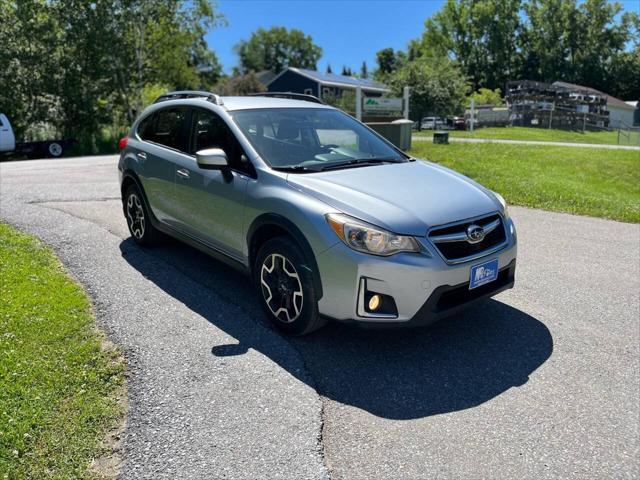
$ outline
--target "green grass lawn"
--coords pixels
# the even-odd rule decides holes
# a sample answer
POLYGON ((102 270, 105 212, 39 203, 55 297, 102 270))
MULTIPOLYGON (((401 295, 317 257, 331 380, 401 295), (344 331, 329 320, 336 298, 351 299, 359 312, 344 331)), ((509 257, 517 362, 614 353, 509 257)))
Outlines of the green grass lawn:
MULTIPOLYGON (((575 143, 598 144, 618 144, 618 135, 617 131, 584 132, 537 128, 517 127, 490 127, 478 129, 472 133, 468 131, 449 131, 451 137, 490 139, 534 141, 562 142, 575 143)), ((620 145, 630 145, 639 146, 639 132, 632 132, 629 138, 621 136, 620 145)), ((414 133, 418 136, 430 136, 434 133, 431 131, 423 131, 414 133)))
POLYGON ((92 459, 107 453, 102 444, 106 431, 116 425, 123 412, 117 397, 123 393, 123 362, 117 350, 105 347, 102 337, 94 328, 94 319, 89 301, 82 288, 69 277, 49 248, 32 238, 0 222, 0 479, 47 478, 82 478, 99 476, 89 468, 92 459))
POLYGON ((430 142, 414 142, 411 154, 419 158, 425 158, 449 167, 474 179, 489 188, 502 194, 508 203, 556 211, 608 218, 629 222, 640 222, 640 152, 633 151, 551 146, 510 145, 506 144, 463 144, 435 145, 430 142))

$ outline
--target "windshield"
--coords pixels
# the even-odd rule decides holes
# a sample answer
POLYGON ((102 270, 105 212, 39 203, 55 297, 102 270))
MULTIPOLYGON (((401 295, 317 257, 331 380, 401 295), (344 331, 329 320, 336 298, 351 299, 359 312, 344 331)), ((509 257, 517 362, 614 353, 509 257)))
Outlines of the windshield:
POLYGON ((262 158, 273 168, 281 169, 317 171, 335 167, 406 161, 406 157, 354 119, 346 114, 337 110, 306 108, 268 109, 243 110, 232 113, 234 120, 262 158))

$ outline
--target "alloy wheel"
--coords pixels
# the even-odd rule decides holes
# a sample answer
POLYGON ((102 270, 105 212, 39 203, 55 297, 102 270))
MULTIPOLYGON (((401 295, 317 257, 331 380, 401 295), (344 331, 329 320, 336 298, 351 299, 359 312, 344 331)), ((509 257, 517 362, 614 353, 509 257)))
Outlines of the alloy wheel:
POLYGON ((128 224, 131 232, 134 237, 139 240, 144 236, 145 228, 145 220, 143 207, 138 195, 133 193, 129 195, 127 202, 127 207, 126 211, 128 224))
POLYGON ((277 253, 273 253, 264 259, 261 269, 260 278, 263 296, 268 307, 275 317, 286 323, 290 323, 294 321, 299 317, 302 310, 303 302, 303 291, 300 278, 292 262, 282 255, 277 253))

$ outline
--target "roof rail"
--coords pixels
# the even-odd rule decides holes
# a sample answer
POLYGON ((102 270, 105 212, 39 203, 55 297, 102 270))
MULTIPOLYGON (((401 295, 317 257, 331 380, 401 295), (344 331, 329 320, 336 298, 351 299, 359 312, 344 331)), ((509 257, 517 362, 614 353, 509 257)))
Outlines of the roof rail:
POLYGON ((321 104, 325 104, 325 102, 318 98, 312 95, 295 93, 293 92, 262 92, 258 93, 248 94, 248 96, 257 96, 278 98, 298 100, 311 102, 321 104))
POLYGON ((203 98, 217 105, 224 105, 221 97, 216 94, 210 92, 202 91, 174 91, 172 92, 168 92, 158 97, 154 102, 154 104, 164 101, 181 99, 194 98, 203 98))

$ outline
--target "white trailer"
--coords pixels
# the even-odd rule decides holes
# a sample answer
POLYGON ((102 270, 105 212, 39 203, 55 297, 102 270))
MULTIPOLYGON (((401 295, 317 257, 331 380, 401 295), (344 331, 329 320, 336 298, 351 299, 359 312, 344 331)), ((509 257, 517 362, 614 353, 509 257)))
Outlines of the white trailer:
POLYGON ((30 158, 43 157, 57 158, 63 155, 64 151, 71 147, 75 141, 70 139, 62 140, 50 140, 30 142, 17 142, 10 122, 6 114, 0 113, 0 155, 17 154, 23 154, 30 158))

